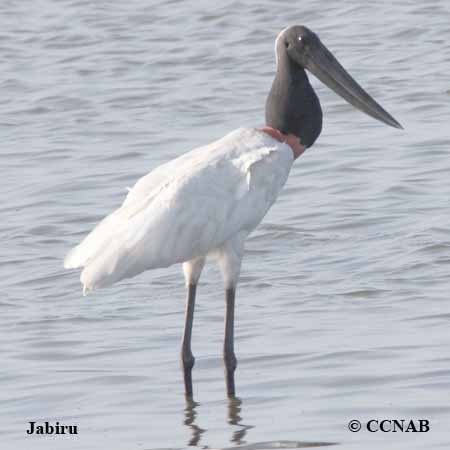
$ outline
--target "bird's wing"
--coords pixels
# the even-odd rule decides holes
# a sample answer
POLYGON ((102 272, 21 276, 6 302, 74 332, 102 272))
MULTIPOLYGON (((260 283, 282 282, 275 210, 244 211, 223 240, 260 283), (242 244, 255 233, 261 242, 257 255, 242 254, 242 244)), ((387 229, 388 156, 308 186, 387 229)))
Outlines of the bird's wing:
POLYGON ((188 170, 193 160, 205 158, 208 148, 205 146, 193 150, 179 157, 157 167, 149 173, 138 180, 132 189, 130 189, 121 207, 116 210, 104 218, 85 238, 80 244, 69 251, 65 258, 64 263, 64 268, 75 268, 84 267, 93 257, 102 248, 110 242, 114 235, 117 235, 117 231, 128 224, 129 217, 146 204, 150 202, 161 191, 176 179, 176 174, 188 170))
POLYGON ((121 279, 134 276, 148 269, 167 266, 206 254, 241 230, 251 231, 261 220, 274 201, 286 180, 293 161, 292 150, 259 130, 239 129, 219 140, 173 161, 142 178, 130 192, 122 207, 103 220, 67 258, 65 266, 72 267, 77 263, 85 267, 80 278, 86 291, 111 284, 121 279))

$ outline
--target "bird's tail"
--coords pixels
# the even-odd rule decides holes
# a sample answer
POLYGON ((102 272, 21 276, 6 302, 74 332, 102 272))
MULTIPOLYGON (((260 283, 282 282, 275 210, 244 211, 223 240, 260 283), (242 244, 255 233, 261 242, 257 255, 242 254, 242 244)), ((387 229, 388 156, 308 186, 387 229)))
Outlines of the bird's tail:
POLYGON ((84 239, 81 243, 69 251, 64 260, 64 268, 69 269, 78 268, 86 266, 88 263, 105 243, 110 239, 117 227, 120 217, 120 208, 102 220, 84 239))
POLYGON ((158 267, 165 267, 173 263, 170 259, 167 264, 155 247, 160 245, 160 239, 149 242, 144 242, 149 234, 149 230, 153 217, 147 218, 145 214, 139 214, 143 209, 138 207, 131 210, 128 206, 123 206, 105 218, 94 229, 80 244, 69 252, 64 261, 64 268, 84 268, 80 277, 84 295, 93 289, 109 286, 122 279, 132 277, 148 269, 158 267))
POLYGON ((112 273, 114 266, 114 248, 120 240, 118 238, 126 220, 124 211, 120 208, 105 218, 87 235, 81 243, 69 251, 64 260, 64 267, 68 269, 79 268, 84 268, 80 279, 83 285, 83 293, 85 296, 87 292, 99 287, 105 286, 114 282, 111 277, 106 276, 100 277, 94 275, 95 269, 98 265, 99 261, 105 261, 105 255, 109 254, 111 258, 105 270, 112 273), (106 279, 111 279, 110 283, 106 279))

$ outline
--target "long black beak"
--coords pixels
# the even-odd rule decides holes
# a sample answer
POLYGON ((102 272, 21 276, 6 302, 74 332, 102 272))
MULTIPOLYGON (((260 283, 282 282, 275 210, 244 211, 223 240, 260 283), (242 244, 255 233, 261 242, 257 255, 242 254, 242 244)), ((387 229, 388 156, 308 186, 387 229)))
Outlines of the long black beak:
POLYGON ((351 104, 358 109, 372 117, 386 124, 396 128, 403 129, 399 122, 395 119, 382 107, 354 80, 325 46, 319 42, 309 54, 308 62, 304 66, 321 81, 351 104))

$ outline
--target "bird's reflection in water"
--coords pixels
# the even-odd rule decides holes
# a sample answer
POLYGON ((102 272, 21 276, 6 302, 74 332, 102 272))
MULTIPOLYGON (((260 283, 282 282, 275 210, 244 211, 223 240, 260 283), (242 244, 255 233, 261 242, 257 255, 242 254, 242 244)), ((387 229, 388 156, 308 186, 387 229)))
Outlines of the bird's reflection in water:
MULTIPOLYGON (((228 399, 228 424, 239 427, 239 429, 233 432, 230 441, 234 444, 238 445, 246 443, 244 439, 248 429, 254 428, 252 426, 243 424, 241 415, 242 405, 242 399, 235 397, 228 399)), ((197 425, 196 421, 198 413, 197 409, 200 404, 196 402, 190 397, 186 397, 186 406, 184 410, 184 425, 190 428, 191 432, 191 436, 188 442, 188 446, 199 446, 203 434, 207 431, 197 425)), ((207 445, 202 445, 203 448, 208 448, 207 445)))
POLYGON ((197 412, 196 409, 200 404, 196 402, 190 397, 186 397, 186 404, 185 411, 184 424, 191 429, 192 435, 188 442, 188 446, 198 446, 199 442, 200 442, 201 436, 206 430, 199 427, 196 423, 197 412))
POLYGON ((228 399, 228 424, 240 427, 240 429, 235 431, 234 432, 231 439, 231 442, 238 445, 247 443, 244 440, 246 434, 249 429, 254 427, 251 425, 246 425, 242 423, 241 411, 242 401, 239 397, 233 397, 228 399))
MULTIPOLYGON (((249 429, 255 426, 242 424, 241 412, 243 403, 241 399, 236 397, 228 398, 228 423, 234 427, 239 427, 239 430, 233 431, 230 441, 233 445, 229 447, 220 447, 224 450, 262 450, 260 449, 270 450, 300 448, 312 448, 333 446, 339 444, 335 442, 313 441, 296 441, 280 440, 252 443, 248 444, 244 439, 249 429)), ((186 396, 186 401, 184 425, 190 428, 191 432, 191 437, 188 442, 188 446, 197 447, 204 449, 210 448, 207 444, 203 443, 199 445, 202 437, 207 430, 201 428, 196 424, 197 414, 197 409, 200 405, 191 398, 186 396)))

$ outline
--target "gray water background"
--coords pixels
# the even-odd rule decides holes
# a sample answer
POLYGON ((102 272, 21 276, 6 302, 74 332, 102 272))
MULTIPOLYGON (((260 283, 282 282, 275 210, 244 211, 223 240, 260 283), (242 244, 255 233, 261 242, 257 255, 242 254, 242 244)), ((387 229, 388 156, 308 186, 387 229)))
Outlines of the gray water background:
POLYGON ((1 353, 0 390, 0 440, 2 449, 173 449, 196 445, 202 448, 275 448, 330 443, 344 449, 444 449, 450 446, 450 304, 449 300, 450 242, 450 3, 446 1, 358 1, 326 2, 226 1, 217 6, 210 2, 148 1, 25 0, 0 2, 0 85, 1 174, 0 205, 0 331, 1 353), (285 25, 303 23, 315 30, 353 76, 405 126, 404 132, 383 125, 358 112, 312 78, 324 108, 324 130, 316 145, 297 161, 281 197, 248 242, 237 301, 236 348, 239 363, 236 378, 239 400, 230 403, 226 400, 221 357, 224 308, 222 285, 218 271, 210 265, 202 278, 193 330, 195 404, 185 404, 179 360, 185 294, 180 266, 146 273, 83 299, 77 272, 62 269, 63 255, 87 233, 95 223, 121 203, 129 186, 157 165, 239 127, 263 125, 263 105, 275 71, 273 40, 285 25), (427 433, 352 433, 346 428, 349 420, 429 418, 432 429, 427 433), (25 432, 30 420, 78 424, 79 436, 27 436, 25 432))

